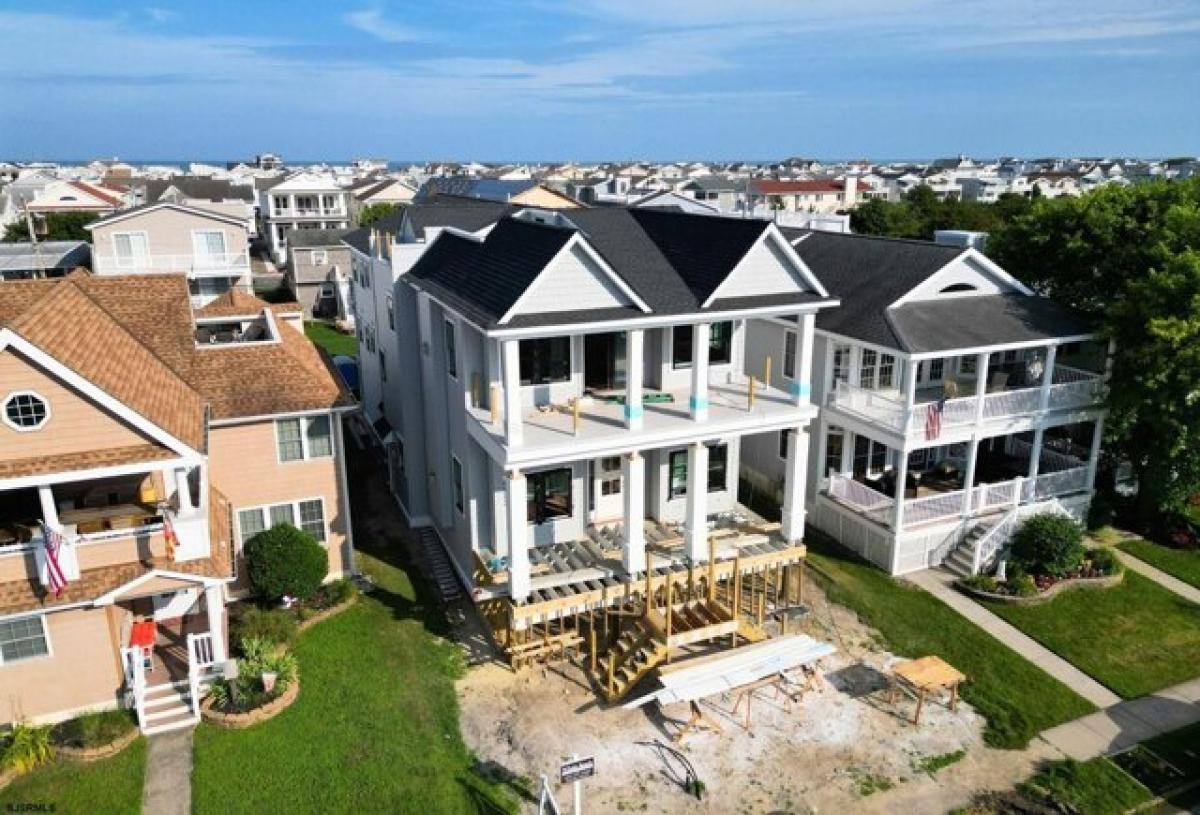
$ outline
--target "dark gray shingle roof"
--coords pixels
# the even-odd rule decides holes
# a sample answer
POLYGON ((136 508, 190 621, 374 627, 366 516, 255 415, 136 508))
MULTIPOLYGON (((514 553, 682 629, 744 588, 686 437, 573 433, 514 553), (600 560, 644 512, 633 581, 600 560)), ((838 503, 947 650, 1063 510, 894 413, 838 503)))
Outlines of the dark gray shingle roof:
POLYGON ((962 297, 910 303, 890 310, 887 315, 893 331, 900 339, 901 347, 912 353, 931 352, 1011 343, 1030 342, 1090 334, 1094 330, 1081 314, 1047 298, 1014 293, 1010 294, 962 297))

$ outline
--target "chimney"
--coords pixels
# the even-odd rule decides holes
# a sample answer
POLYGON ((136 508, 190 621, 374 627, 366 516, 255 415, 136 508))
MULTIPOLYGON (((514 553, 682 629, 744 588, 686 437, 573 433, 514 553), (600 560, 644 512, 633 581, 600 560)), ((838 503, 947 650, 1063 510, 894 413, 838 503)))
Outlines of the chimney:
POLYGON ((858 180, 856 176, 847 175, 844 179, 844 184, 843 205, 850 206, 856 203, 857 189, 857 182, 858 180))

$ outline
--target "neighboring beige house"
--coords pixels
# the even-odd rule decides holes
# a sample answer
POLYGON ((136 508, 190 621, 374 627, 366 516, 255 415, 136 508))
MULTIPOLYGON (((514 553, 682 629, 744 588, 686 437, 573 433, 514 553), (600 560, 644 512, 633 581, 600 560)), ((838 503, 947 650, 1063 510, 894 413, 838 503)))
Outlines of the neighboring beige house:
POLYGON ((172 273, 186 276, 194 305, 202 306, 232 289, 251 293, 252 283, 245 217, 169 202, 160 202, 131 208, 106 217, 87 226, 92 235, 94 272, 100 276, 172 273))
POLYGON ((126 191, 81 181, 56 181, 47 185, 26 204, 26 210, 31 213, 58 213, 81 212, 109 213, 124 207, 126 191))
POLYGON ((399 205, 409 203, 417 193, 417 188, 403 180, 392 178, 373 178, 359 181, 349 187, 353 220, 357 224, 361 212, 365 207, 377 204, 388 204, 399 205))
POLYGON ((166 179, 152 179, 144 182, 139 203, 170 202, 241 218, 246 222, 248 234, 253 237, 257 235, 255 192, 251 184, 236 184, 227 180, 188 176, 173 176, 166 179))
POLYGON ((343 320, 354 315, 349 303, 349 285, 352 258, 350 248, 341 240, 350 230, 327 229, 323 230, 297 230, 292 233, 288 245, 288 262, 285 274, 286 284, 303 308, 306 315, 343 320))
POLYGON ((328 549, 330 579, 354 570, 341 418, 354 404, 318 350, 304 337, 297 305, 273 306, 233 291, 194 314, 182 276, 154 274, 102 278, 78 272, 61 279, 10 282, 0 292, 0 689, 0 722, 53 722, 91 710, 131 706, 146 733, 189 726, 198 720, 199 688, 220 670, 228 656, 226 603, 245 593, 246 564, 239 562, 244 541, 266 527, 286 520, 309 532, 328 549), (57 562, 68 582, 61 594, 51 591, 42 521, 67 539, 57 562), (130 640, 135 621, 152 622, 153 643, 144 655, 130 640), (168 520, 178 541, 172 552, 164 535, 168 520))

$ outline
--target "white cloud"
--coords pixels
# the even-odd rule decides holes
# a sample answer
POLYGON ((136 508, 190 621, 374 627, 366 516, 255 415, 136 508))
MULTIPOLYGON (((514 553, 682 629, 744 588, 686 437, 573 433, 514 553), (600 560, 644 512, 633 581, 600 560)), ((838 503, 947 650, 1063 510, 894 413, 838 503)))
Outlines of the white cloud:
POLYGON ((366 8, 348 13, 343 16, 343 20, 350 26, 380 40, 391 43, 401 43, 417 41, 425 38, 424 34, 417 29, 388 20, 385 16, 382 8, 375 6, 366 8))
POLYGON ((177 16, 176 12, 160 7, 147 7, 145 10, 147 18, 154 23, 159 24, 164 24, 172 20, 177 16))

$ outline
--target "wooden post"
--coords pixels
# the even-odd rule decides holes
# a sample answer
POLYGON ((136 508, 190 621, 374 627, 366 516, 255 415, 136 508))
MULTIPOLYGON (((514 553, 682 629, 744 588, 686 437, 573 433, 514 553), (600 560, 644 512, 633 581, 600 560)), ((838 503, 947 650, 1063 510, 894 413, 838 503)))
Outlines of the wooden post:
POLYGON ((761 589, 759 597, 757 620, 758 626, 762 627, 764 620, 766 596, 767 594, 767 572, 765 567, 761 575, 761 589))
POLYGON ((601 612, 603 616, 604 632, 604 637, 606 646, 611 646, 611 639, 609 629, 609 619, 607 597, 607 585, 602 591, 602 605, 601 612))
POLYGON ((666 635, 669 640, 671 634, 672 614, 672 592, 673 576, 668 573, 665 591, 665 615, 666 635))
POLYGON ((653 588, 652 584, 653 564, 653 553, 647 549, 646 554, 646 570, 645 579, 646 585, 644 601, 644 614, 648 617, 653 599, 653 588))
POLYGON ((798 570, 799 574, 798 581, 798 593, 797 602, 801 604, 803 603, 804 572, 804 564, 802 560, 798 565, 798 570))
POLYGON ((715 559, 716 543, 714 538, 710 537, 709 542, 708 585, 708 594, 707 598, 709 602, 714 602, 716 598, 716 582, 715 559))
POLYGON ((688 572, 687 595, 687 601, 693 600, 695 596, 695 575, 694 562, 689 561, 688 572))
POLYGON ((614 679, 617 656, 615 651, 611 653, 608 665, 608 690, 611 695, 614 691, 614 679))
POLYGON ((493 425, 497 425, 500 421, 501 391, 500 386, 496 384, 492 384, 490 388, 489 404, 490 408, 490 417, 493 425))
POLYGON ((580 398, 575 396, 572 400, 573 426, 574 435, 578 435, 579 431, 580 415, 580 398))
POLYGON ((752 411, 754 406, 755 398, 756 380, 752 375, 749 379, 748 388, 748 411, 752 411))
POLYGON ((737 643, 737 639, 736 624, 738 620, 741 589, 740 552, 735 554, 733 575, 731 575, 731 583, 733 587, 732 610, 732 616, 735 623, 735 628, 731 635, 731 647, 736 647, 737 643))
POLYGON ((767 356, 765 362, 765 367, 763 381, 765 387, 770 387, 771 382, 772 362, 771 356, 767 356))
POLYGON ((589 637, 590 657, 591 671, 593 675, 596 673, 597 665, 597 658, 596 635, 595 626, 593 617, 593 623, 589 628, 589 637))

